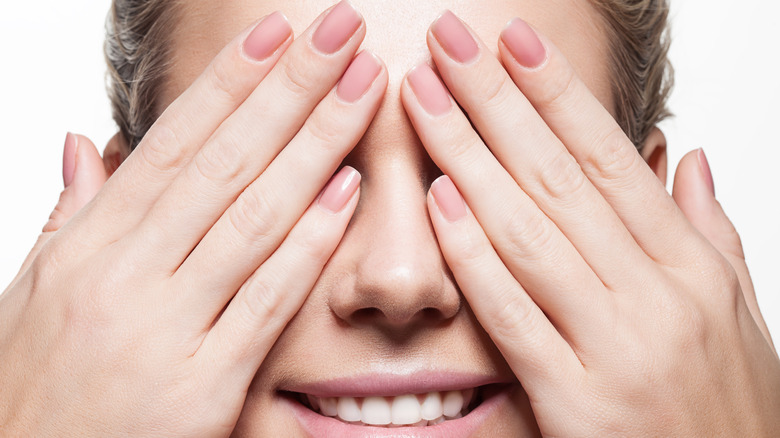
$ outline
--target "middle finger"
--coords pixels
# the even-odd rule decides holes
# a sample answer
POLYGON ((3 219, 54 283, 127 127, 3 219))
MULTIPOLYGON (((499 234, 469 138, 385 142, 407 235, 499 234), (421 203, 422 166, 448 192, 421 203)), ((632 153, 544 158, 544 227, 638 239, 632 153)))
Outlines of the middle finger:
MULTIPOLYGON (((161 197, 138 228, 139 240, 148 242, 166 253, 170 263, 157 266, 169 274, 175 271, 207 232, 247 186, 260 175, 297 133, 324 96, 330 91, 349 65, 365 34, 365 26, 359 13, 346 2, 341 2, 320 16, 305 33, 294 42, 266 78, 237 110, 220 127, 161 197)), ((313 188, 315 194, 321 187, 313 188)))
POLYGON ((455 15, 447 11, 432 25, 428 35, 428 44, 433 58, 446 85, 464 109, 491 151, 520 186, 571 242, 607 287, 614 289, 623 283, 627 272, 633 272, 646 261, 646 257, 620 219, 582 171, 579 165, 516 86, 501 64, 455 15))

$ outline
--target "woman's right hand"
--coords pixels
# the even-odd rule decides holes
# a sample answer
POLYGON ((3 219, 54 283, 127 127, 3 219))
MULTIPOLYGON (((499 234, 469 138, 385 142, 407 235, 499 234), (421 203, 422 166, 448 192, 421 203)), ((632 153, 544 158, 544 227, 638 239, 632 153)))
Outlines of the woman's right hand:
POLYGON ((342 160, 363 135, 378 108, 387 83, 387 73, 381 62, 367 52, 354 57, 366 31, 361 17, 345 2, 319 17, 303 35, 293 41, 291 29, 281 14, 272 14, 229 44, 187 91, 170 106, 95 198, 60 230, 55 232, 0 298, 0 427, 5 435, 70 436, 118 434, 219 436, 230 434, 240 414, 250 381, 277 337, 301 305, 340 240, 357 203, 359 174, 346 167, 322 190, 342 160))

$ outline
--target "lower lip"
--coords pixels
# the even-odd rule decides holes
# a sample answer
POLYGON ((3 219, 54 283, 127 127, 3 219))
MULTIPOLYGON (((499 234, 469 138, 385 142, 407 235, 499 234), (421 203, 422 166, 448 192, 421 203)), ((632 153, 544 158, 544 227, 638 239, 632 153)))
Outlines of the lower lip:
POLYGON ((509 402, 509 388, 505 388, 482 402, 478 407, 467 415, 459 419, 447 421, 435 426, 415 427, 377 427, 348 424, 334 418, 323 416, 313 411, 294 400, 283 398, 284 402, 288 403, 306 432, 312 437, 334 436, 345 438, 364 438, 368 436, 379 438, 385 437, 422 438, 465 438, 471 436, 496 410, 503 403, 509 402))

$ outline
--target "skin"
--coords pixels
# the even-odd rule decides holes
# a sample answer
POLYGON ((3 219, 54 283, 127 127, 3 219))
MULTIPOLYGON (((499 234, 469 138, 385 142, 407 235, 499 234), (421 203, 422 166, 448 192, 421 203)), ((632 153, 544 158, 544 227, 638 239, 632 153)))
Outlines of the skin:
MULTIPOLYGON (((603 38, 587 2, 496 2, 476 17, 468 2, 426 2, 422 10, 391 20, 376 2, 355 2, 366 21, 338 53, 323 58, 307 46, 323 3, 197 2, 187 3, 174 44, 174 69, 165 96, 172 105, 88 207, 76 213, 108 178, 93 146, 83 137, 70 138, 75 172, 39 243, 0 302, 1 378, 10 383, 0 406, 0 420, 12 432, 55 435, 112 433, 283 436, 304 434, 277 391, 322 380, 380 371, 402 374, 433 369, 470 372, 522 383, 529 397, 514 383, 511 400, 490 417, 475 435, 511 436, 694 435, 773 435, 778 429, 780 366, 758 310, 735 231, 713 197, 696 153, 686 156, 678 169, 673 199, 657 181, 666 177, 662 135, 655 131, 645 148, 651 170, 618 133, 612 117, 603 38), (247 24, 277 8, 285 11, 298 37, 264 62, 249 62, 239 55, 247 24), (518 66, 500 43, 499 64, 494 44, 505 21, 520 15, 536 26, 548 55, 543 65, 531 70, 518 66), (348 106, 329 93, 357 50, 362 42, 387 63, 363 97, 348 106), (463 65, 449 58, 428 25, 447 6, 471 23, 481 56, 463 65), (404 76, 429 53, 452 96, 448 113, 428 115, 404 76), (323 211, 317 193, 342 161, 362 172, 363 184, 338 211, 323 211), (448 181, 438 169, 448 174, 466 200, 460 215, 444 214, 439 197, 448 181), (308 89, 296 95, 285 72, 300 71, 308 89), (277 199, 284 193, 284 208, 265 208, 251 199, 277 199), (470 114, 474 128, 455 105, 456 101, 470 114), (547 162, 563 167, 549 174, 547 162), (491 94, 501 80, 510 85, 491 94)), ((122 147, 114 141, 104 156, 110 172, 122 147)))
MULTIPOLYGON (((474 316, 447 270, 426 210, 425 198, 428 186, 440 173, 426 154, 400 101, 400 89, 407 71, 431 56, 424 37, 432 21, 447 8, 470 18, 476 32, 487 41, 497 41, 499 32, 509 19, 519 15, 540 27, 545 33, 557 36, 558 43, 573 57, 590 88, 608 108, 614 107, 608 82, 606 40, 597 23, 597 15, 588 2, 492 1, 488 13, 474 13, 485 7, 468 1, 405 2, 388 9, 382 2, 360 1, 352 2, 364 17, 369 29, 362 44, 386 62, 389 80, 385 98, 369 130, 345 161, 364 174, 359 207, 341 243, 300 312, 289 325, 267 357, 252 386, 235 435, 276 436, 297 428, 288 409, 278 402, 278 387, 384 371, 403 372, 436 368, 511 378, 511 371, 474 316), (361 315, 361 311, 371 308, 380 310, 374 315, 361 315), (421 312, 428 307, 439 312, 421 312)), ((331 2, 238 1, 228 2, 195 1, 187 3, 174 42, 175 62, 166 99, 172 100, 194 80, 225 42, 256 18, 278 10, 283 11, 298 34, 331 2), (179 55, 186 46, 186 56, 179 55)), ((536 429, 524 391, 516 385, 511 408, 500 411, 478 432, 480 436, 503 436, 508 430, 534 436, 536 429)))

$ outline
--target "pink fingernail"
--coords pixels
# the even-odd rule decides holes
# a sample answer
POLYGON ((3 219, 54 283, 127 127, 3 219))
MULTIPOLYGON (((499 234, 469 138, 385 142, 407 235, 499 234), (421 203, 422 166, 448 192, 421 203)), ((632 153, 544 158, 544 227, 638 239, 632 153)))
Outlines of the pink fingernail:
POLYGON ((460 193, 457 189, 452 181, 448 176, 445 175, 435 180, 431 187, 431 191, 435 201, 445 218, 450 222, 455 222, 465 217, 466 213, 465 201, 460 193))
POLYGON ((365 94, 373 83, 381 71, 381 65, 374 55, 369 52, 365 51, 356 56, 342 77, 336 91, 338 97, 346 101, 351 103, 355 102, 365 94))
POLYGON ((463 24, 451 11, 447 10, 441 16, 432 26, 432 31, 438 42, 449 56, 458 62, 462 63, 466 63, 476 58, 479 53, 479 47, 474 39, 463 24))
POLYGON ((275 12, 265 18, 256 26, 245 40, 243 48, 245 53, 252 59, 259 61, 265 60, 269 57, 289 38, 292 33, 292 29, 284 15, 279 12, 275 12))
POLYGON ((711 193, 714 198, 715 192, 714 182, 710 167, 706 155, 701 147, 698 152, 698 159, 702 173, 704 177, 705 181, 710 189, 711 193))
POLYGON ((351 37, 358 29, 362 22, 362 18, 358 12, 352 7, 348 1, 342 0, 328 14, 323 20, 313 35, 313 44, 319 50, 327 54, 334 53, 344 46, 351 37))
POLYGON ((545 61, 547 56, 546 51, 537 34, 526 22, 519 18, 514 18, 506 27, 501 34, 501 38, 507 48, 518 63, 527 68, 532 69, 538 67, 545 61))
POLYGON ((446 114, 451 110, 452 106, 451 100, 448 92, 441 81, 433 70, 426 64, 421 64, 410 72, 407 78, 410 86, 426 112, 433 116, 440 116, 446 114))
POLYGON ((360 172, 349 166, 345 166, 333 177, 323 190, 322 194, 319 200, 319 205, 327 211, 334 214, 339 212, 344 209, 349 201, 353 196, 360 185, 361 177, 360 172))
POLYGON ((77 138, 71 133, 67 133, 63 153, 63 179, 65 188, 69 187, 72 182, 75 175, 77 144, 77 138))

